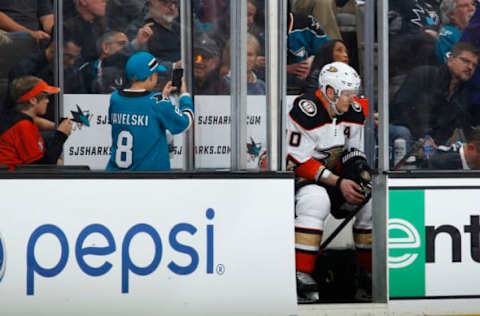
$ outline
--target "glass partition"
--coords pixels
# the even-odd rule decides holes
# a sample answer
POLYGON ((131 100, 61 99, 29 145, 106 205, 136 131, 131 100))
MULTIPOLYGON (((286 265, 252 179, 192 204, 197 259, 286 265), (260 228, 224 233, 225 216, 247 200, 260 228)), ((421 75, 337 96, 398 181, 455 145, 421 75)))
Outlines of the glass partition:
MULTIPOLYGON (((127 1, 113 0, 90 0, 64 4, 63 35, 63 87, 64 95, 62 116, 74 118, 73 132, 65 144, 64 161, 66 165, 88 165, 95 170, 104 170, 110 157, 111 149, 111 123, 108 114, 110 96, 114 91, 126 89, 140 89, 134 86, 134 75, 125 71, 128 58, 139 51, 148 52, 154 56, 162 70, 158 74, 158 82, 150 91, 164 92, 167 82, 171 80, 174 68, 182 68, 181 53, 182 24, 180 20, 180 0, 131 0, 127 1)), ((171 168, 183 168, 183 137, 174 137, 167 131, 167 139, 170 144, 171 168)), ((168 93, 171 101, 178 106, 179 94, 168 93)), ((149 124, 136 116, 135 124, 149 124)))
POLYGON ((475 98, 478 93, 473 85, 476 81, 473 77, 478 64, 478 36, 473 29, 478 12, 475 1, 449 1, 441 5, 436 1, 398 1, 390 0, 389 5, 389 65, 390 69, 389 76, 389 128, 390 166, 391 170, 415 169, 419 170, 460 169, 468 169, 477 168, 477 163, 471 156, 477 153, 476 127, 480 123, 475 98))
MULTIPOLYGON (((238 49, 233 51, 230 37, 232 20, 230 1, 216 0, 187 2, 192 9, 189 22, 180 20, 181 9, 179 0, 142 0, 120 1, 91 0, 86 2, 63 3, 62 39, 62 72, 63 106, 60 117, 74 117, 73 127, 74 131, 65 144, 64 161, 66 165, 87 165, 94 170, 103 170, 107 164, 111 151, 111 124, 108 112, 110 96, 114 91, 131 88, 132 83, 124 69, 128 58, 137 52, 144 51, 151 53, 165 70, 159 73, 158 82, 154 89, 160 93, 176 68, 185 68, 184 77, 191 74, 189 91, 194 97, 196 114, 193 129, 193 142, 186 142, 184 135, 169 136, 171 168, 184 170, 187 150, 184 146, 191 146, 195 169, 229 169, 231 165, 232 139, 232 121, 237 119, 231 115, 232 96, 232 77, 231 56, 238 56, 238 49), (191 45, 191 51, 182 61, 182 37, 191 45), (192 38, 185 37, 187 25, 192 38)), ((246 69, 244 74, 248 94, 246 122, 247 135, 242 149, 248 169, 266 169, 267 134, 265 70, 265 2, 249 0, 247 4, 247 13, 244 20, 234 23, 244 23, 248 33, 245 48, 246 69)), ((177 104, 179 96, 171 95, 170 99, 177 104)))
MULTIPOLYGON (((55 45, 45 47, 48 55, 55 46, 59 69, 49 68, 62 88, 63 96, 55 120, 67 117, 73 121, 73 132, 65 144, 62 163, 66 165, 87 165, 93 170, 105 170, 112 154, 112 146, 116 146, 118 155, 114 155, 122 165, 129 166, 131 149, 139 142, 130 134, 121 132, 112 140, 112 124, 120 122, 127 125, 144 126, 149 125, 149 118, 134 113, 109 114, 111 94, 143 95, 143 89, 163 93, 167 82, 182 68, 195 102, 195 118, 193 124, 193 142, 186 141, 184 136, 168 136, 170 166, 175 170, 184 170, 188 146, 193 158, 194 170, 235 170, 261 171, 267 169, 270 151, 298 145, 300 137, 298 132, 290 138, 282 137, 286 132, 285 123, 280 127, 298 94, 308 95, 318 103, 303 102, 301 111, 311 118, 324 107, 332 114, 329 102, 321 96, 319 78, 322 67, 332 62, 348 64, 358 72, 365 86, 371 86, 373 73, 374 37, 370 23, 375 9, 372 3, 358 0, 325 2, 319 1, 286 1, 281 2, 256 0, 235 1, 223 0, 93 0, 56 2, 60 14, 55 45), (149 61, 148 71, 158 70, 158 80, 150 86, 136 86, 143 76, 141 64, 128 70, 127 59, 139 51, 149 52, 156 59, 149 61), (276 72, 282 85, 285 81, 289 95, 271 96, 271 72, 276 72), (279 29, 267 32, 265 17, 275 13, 279 29), (289 57, 277 59, 283 64, 267 64, 266 59, 274 57, 272 51, 289 57), (186 7, 191 8, 187 22, 183 14, 186 7), (231 156, 243 159, 235 165, 231 156), (276 135, 271 132, 273 124, 277 124, 276 135), (278 148, 271 146, 275 137, 278 148), (186 54, 185 49, 190 46, 192 50, 186 54), (272 109, 278 110, 274 116, 272 109)), ((415 80, 406 79, 420 67, 434 67, 436 62, 432 52, 435 36, 441 36, 433 3, 421 8, 427 14, 423 17, 430 27, 415 30, 415 25, 400 25, 400 29, 395 29, 398 23, 412 23, 411 19, 402 16, 401 5, 391 16, 390 91, 392 96, 390 130, 393 163, 399 166, 422 168, 445 146, 449 151, 456 144, 474 134, 475 129, 462 130, 463 119, 471 108, 461 104, 460 85, 454 87, 447 99, 452 105, 448 111, 439 103, 432 103, 433 97, 444 97, 443 92, 450 92, 450 84, 427 95, 424 90, 417 93, 401 93, 434 82, 423 69, 415 80), (422 48, 416 59, 410 60, 404 48, 422 48), (429 105, 428 111, 419 107, 420 101, 429 105)), ((368 153, 375 150, 372 144, 363 145, 364 136, 363 123, 373 117, 375 101, 372 89, 365 89, 370 106, 367 112, 365 98, 358 98, 347 105, 360 119, 354 122, 344 120, 339 134, 335 129, 334 139, 347 139, 354 128, 358 131, 358 146, 368 153)), ((477 63, 476 51, 463 49, 450 53, 443 68, 452 64, 462 82, 472 75, 477 63)), ((351 249, 358 245, 368 252, 371 224, 368 220, 355 231, 337 237, 335 246, 351 249)), ((344 142, 332 149, 329 144, 313 150, 312 158, 320 160, 335 157, 345 149, 344 142)), ((182 105, 180 96, 172 93, 167 97, 177 108, 182 105)), ((368 291, 370 283, 368 271, 363 271, 361 282, 368 291)), ((305 135, 320 126, 306 126, 305 135)), ((156 101, 168 100, 164 96, 152 95, 156 101)), ((350 291, 346 300, 356 301, 350 291)), ((324 275, 315 275, 318 279, 325 280, 324 275)), ((352 259, 353 254, 349 253, 345 260, 352 259)), ((282 89, 277 87, 276 93, 283 93, 282 89)), ((342 121, 339 113, 335 120, 342 121)), ((145 141, 152 135, 144 135, 145 141)), ((135 102, 132 107, 142 106, 135 102)))

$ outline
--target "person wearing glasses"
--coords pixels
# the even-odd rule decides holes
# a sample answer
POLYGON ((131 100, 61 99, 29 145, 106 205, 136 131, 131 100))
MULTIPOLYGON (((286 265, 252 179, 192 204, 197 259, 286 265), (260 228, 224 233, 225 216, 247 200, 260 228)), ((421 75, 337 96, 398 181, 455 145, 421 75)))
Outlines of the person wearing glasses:
POLYGON ((230 87, 226 80, 220 73, 221 50, 217 45, 215 41, 206 35, 194 37, 193 52, 194 63, 193 68, 193 85, 192 90, 195 95, 226 95, 230 93, 230 87))
MULTIPOLYGON (((54 80, 55 43, 53 38, 45 49, 33 52, 18 61, 9 72, 9 85, 14 79, 29 75, 39 77, 49 84, 53 84, 54 80)), ((85 93, 85 88, 76 67, 81 53, 81 48, 78 43, 74 42, 73 40, 65 39, 63 46, 64 87, 64 93, 85 93)), ((39 124, 41 130, 51 130, 55 128, 54 119, 54 107, 53 96, 51 96, 49 105, 45 114, 38 116, 36 120, 40 121, 40 116, 47 119, 39 124)), ((4 107, 8 109, 13 106, 11 100, 6 100, 4 107)))
MULTIPOLYGON (((470 98, 470 103, 472 104, 472 108, 476 110, 473 114, 474 120, 475 125, 480 125, 480 72, 477 66, 477 69, 471 79, 469 80, 468 85, 471 93, 470 98)), ((470 42, 480 47, 480 5, 477 4, 477 7, 472 18, 470 19, 469 23, 463 32, 460 41, 465 41, 470 42)))
POLYGON ((407 127, 410 131, 414 140, 422 138, 426 135, 430 135, 434 141, 434 147, 441 145, 448 145, 457 140, 452 138, 456 129, 462 129, 466 126, 470 126, 472 108, 469 101, 469 90, 466 83, 472 76, 477 67, 480 52, 476 46, 467 42, 459 42, 453 47, 445 65, 437 66, 422 66, 417 68, 407 77, 390 104, 390 124, 398 125, 407 127))
POLYGON ((88 93, 97 94, 108 94, 122 87, 124 83, 123 77, 124 73, 123 69, 127 60, 130 55, 128 51, 123 49, 129 44, 127 36, 123 33, 118 31, 111 31, 104 34, 99 40, 97 44, 97 49, 99 54, 99 58, 93 61, 85 63, 79 68, 83 81, 88 93))
POLYGON ((475 11, 476 5, 472 0, 442 0, 440 7, 441 18, 443 26, 440 30, 435 49, 437 57, 440 63, 445 63, 447 59, 447 53, 451 50, 452 46, 460 40, 463 31, 467 26, 475 11))

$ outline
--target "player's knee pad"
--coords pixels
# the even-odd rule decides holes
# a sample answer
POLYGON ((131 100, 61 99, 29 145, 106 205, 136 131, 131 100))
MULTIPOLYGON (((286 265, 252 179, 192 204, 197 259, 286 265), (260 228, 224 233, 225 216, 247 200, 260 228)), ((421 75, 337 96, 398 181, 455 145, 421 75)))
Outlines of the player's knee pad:
POLYGON ((331 206, 330 199, 325 188, 317 185, 308 185, 299 189, 296 195, 296 204, 295 208, 296 212, 295 226, 299 227, 323 230, 325 221, 330 211, 331 206))
POLYGON ((372 227, 372 199, 365 204, 365 205, 355 216, 355 220, 353 226, 354 227, 362 229, 371 229, 372 227))
POLYGON ((372 241, 372 202, 371 200, 357 213, 353 227, 353 234, 355 245, 357 249, 364 249, 366 250, 371 249, 372 241))

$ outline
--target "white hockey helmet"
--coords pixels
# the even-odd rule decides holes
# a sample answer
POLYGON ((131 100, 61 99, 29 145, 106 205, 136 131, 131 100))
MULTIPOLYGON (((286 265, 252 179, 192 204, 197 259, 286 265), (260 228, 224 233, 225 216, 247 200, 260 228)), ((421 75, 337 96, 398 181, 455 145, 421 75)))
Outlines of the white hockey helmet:
POLYGON ((331 104, 337 115, 342 114, 337 111, 336 106, 338 102, 338 98, 343 91, 353 91, 356 93, 358 93, 361 84, 361 80, 357 72, 352 67, 345 63, 341 62, 334 62, 328 64, 324 66, 320 72, 319 77, 319 88, 331 104), (328 99, 326 91, 329 85, 334 91, 334 100, 328 99))

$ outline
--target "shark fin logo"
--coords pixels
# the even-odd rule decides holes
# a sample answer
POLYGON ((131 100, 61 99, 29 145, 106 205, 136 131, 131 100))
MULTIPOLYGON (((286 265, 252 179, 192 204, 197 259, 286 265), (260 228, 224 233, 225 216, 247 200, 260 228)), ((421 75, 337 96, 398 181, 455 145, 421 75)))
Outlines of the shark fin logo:
MULTIPOLYGON (((388 245, 390 249, 398 248, 399 249, 412 249, 412 250, 420 248, 420 236, 416 228, 409 222, 402 219, 395 218, 389 220, 388 227, 389 234, 388 245), (402 236, 394 238, 390 237, 390 232, 396 230, 402 232, 402 236)), ((407 267, 411 264, 417 259, 418 255, 417 253, 412 253, 408 252, 400 256, 394 257, 389 255, 388 260, 389 267, 398 269, 407 267)))
POLYGON ((265 170, 267 167, 267 154, 266 149, 263 148, 261 143, 257 143, 251 136, 250 139, 250 143, 247 143, 247 150, 249 163, 250 162, 256 163, 256 164, 261 170, 265 170))
POLYGON ((251 136, 250 139, 250 143, 247 143, 247 153, 252 156, 257 157, 260 155, 260 152, 262 148, 261 143, 256 143, 254 139, 251 136))
POLYGON ((73 121, 88 127, 90 127, 89 115, 88 111, 82 111, 82 110, 77 103, 76 108, 77 106, 77 111, 70 111, 73 117, 72 120, 73 121))
POLYGON ((1 282, 4 276, 6 267, 6 250, 3 237, 0 233, 0 282, 1 282))

